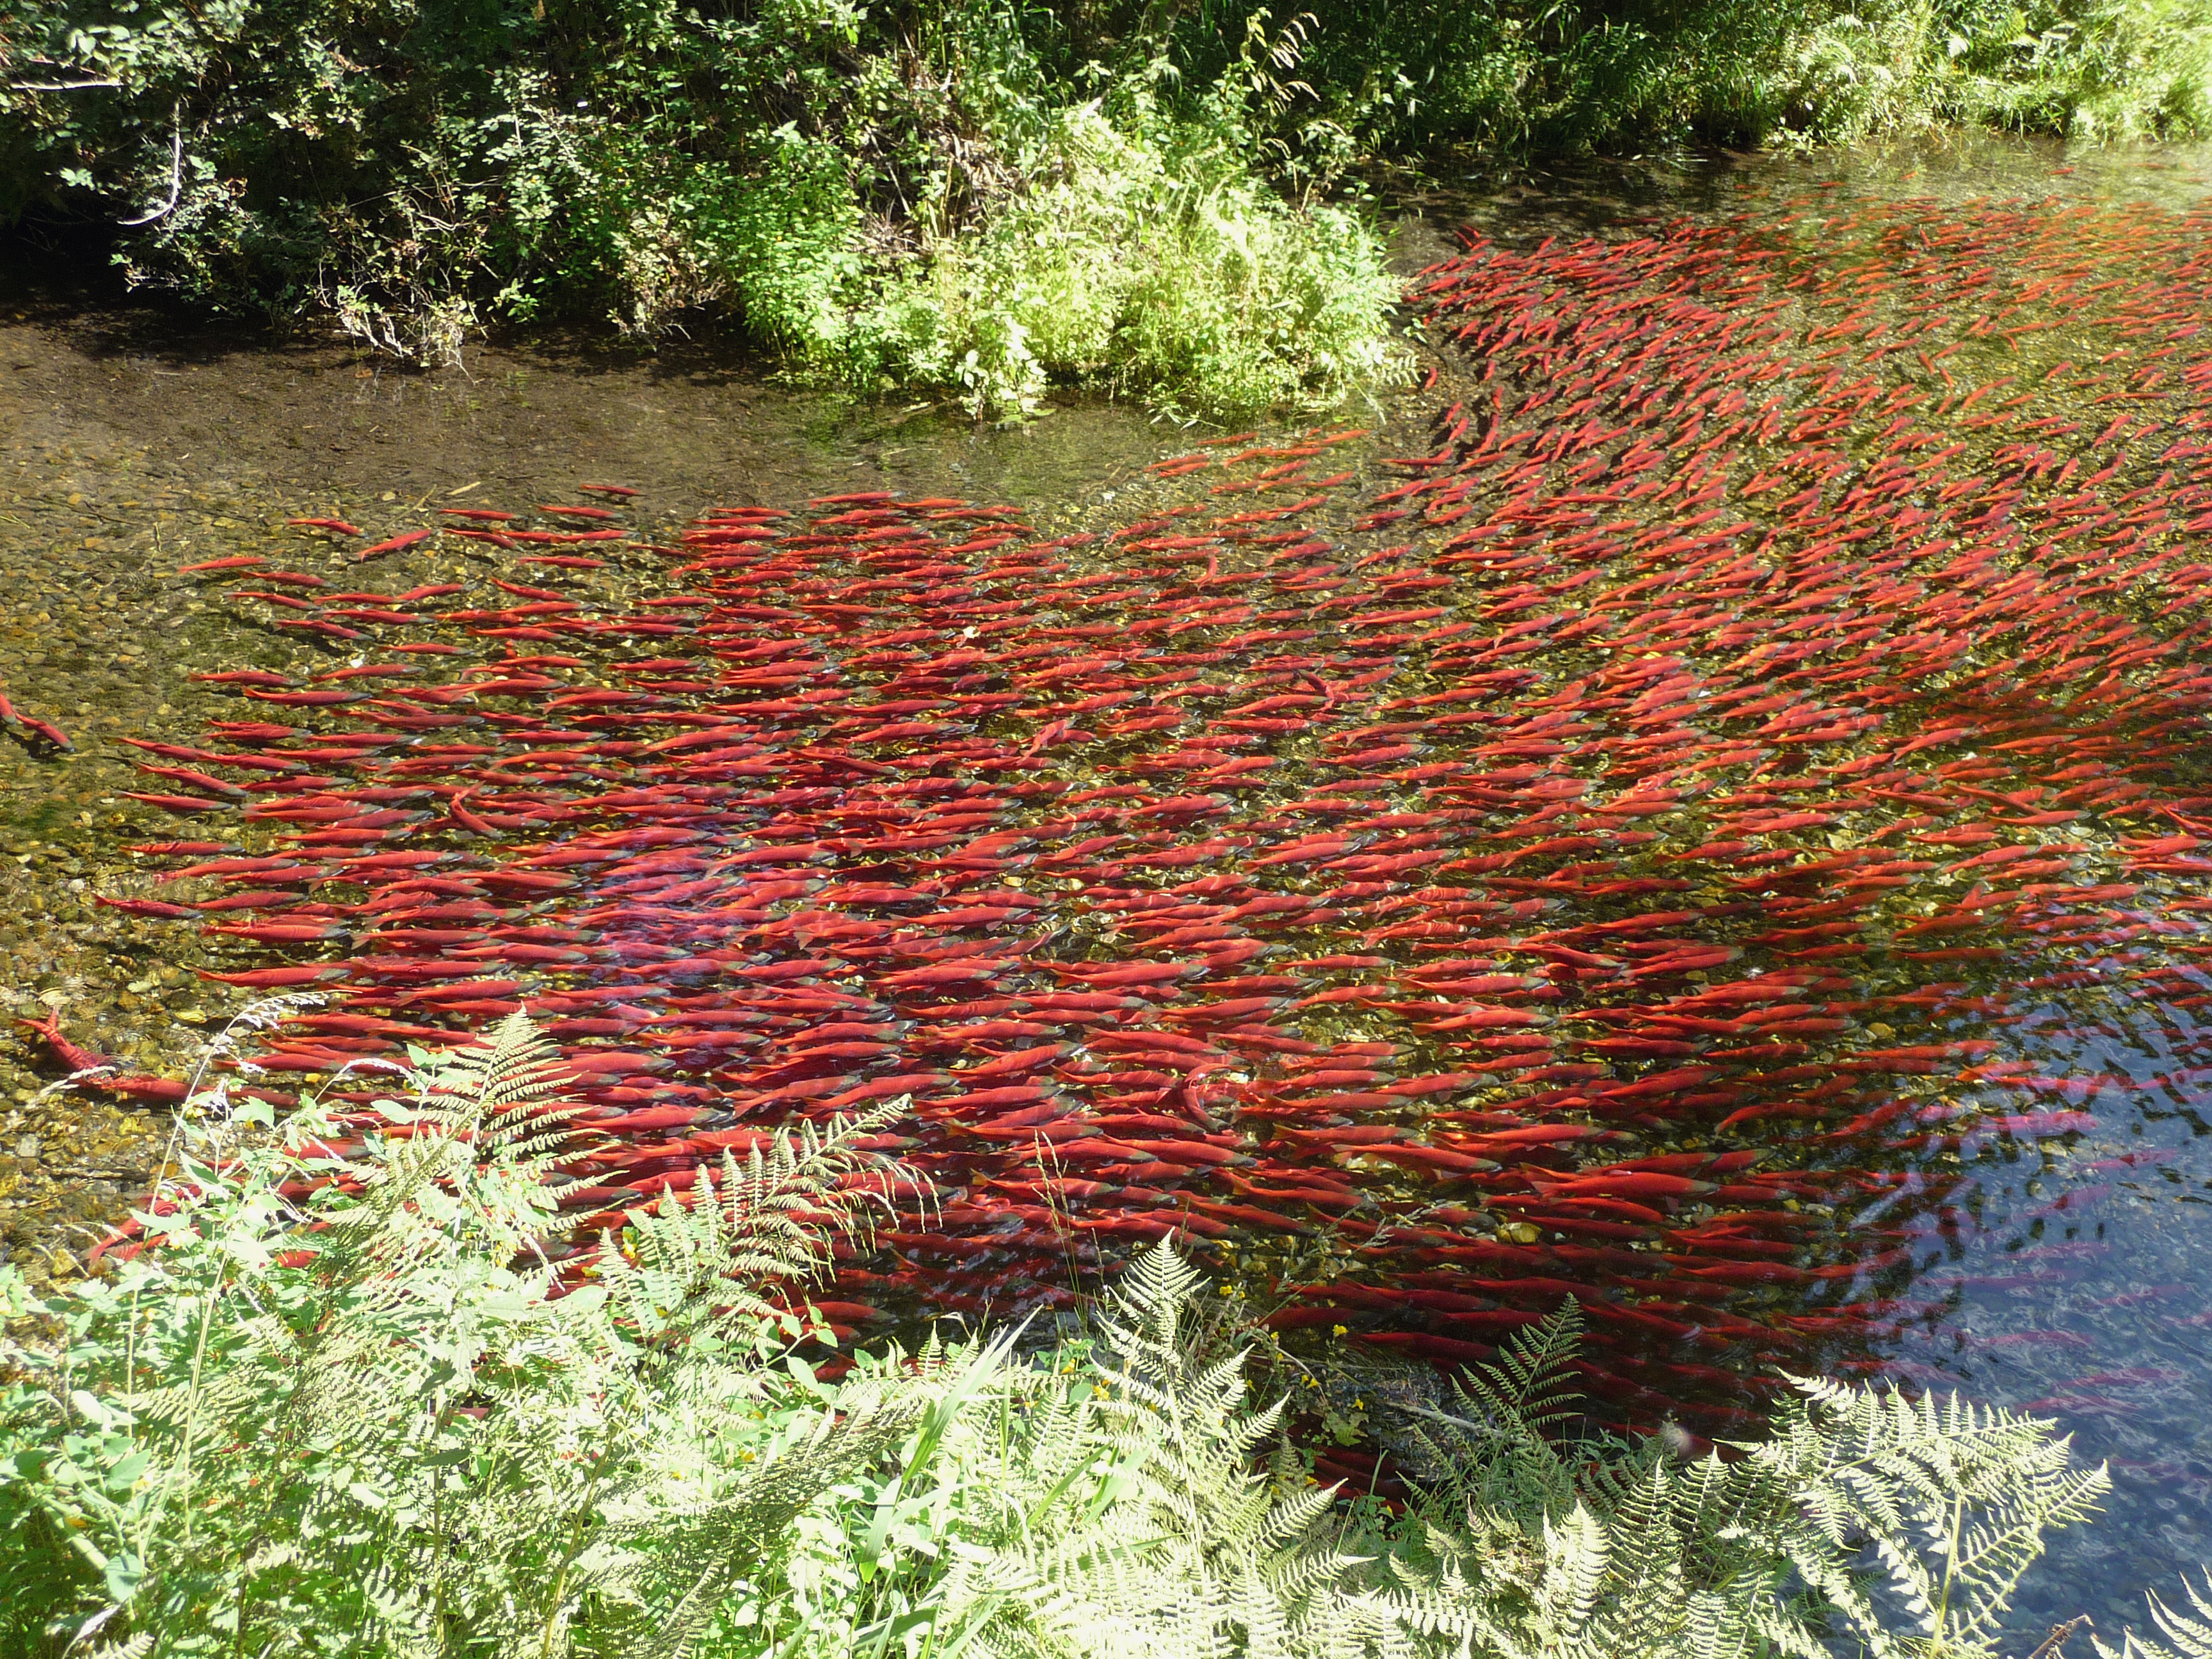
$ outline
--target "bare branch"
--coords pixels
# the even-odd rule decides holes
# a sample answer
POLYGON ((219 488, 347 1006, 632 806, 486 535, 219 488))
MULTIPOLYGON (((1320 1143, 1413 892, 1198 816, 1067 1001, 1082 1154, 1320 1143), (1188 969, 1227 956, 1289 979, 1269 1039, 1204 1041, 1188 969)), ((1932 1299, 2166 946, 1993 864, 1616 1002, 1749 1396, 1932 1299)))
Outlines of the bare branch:
POLYGON ((181 100, 173 106, 173 145, 172 173, 168 198, 161 206, 137 217, 120 220, 118 224, 125 227, 138 227, 155 222, 174 210, 180 196, 182 144, 181 121, 181 100))

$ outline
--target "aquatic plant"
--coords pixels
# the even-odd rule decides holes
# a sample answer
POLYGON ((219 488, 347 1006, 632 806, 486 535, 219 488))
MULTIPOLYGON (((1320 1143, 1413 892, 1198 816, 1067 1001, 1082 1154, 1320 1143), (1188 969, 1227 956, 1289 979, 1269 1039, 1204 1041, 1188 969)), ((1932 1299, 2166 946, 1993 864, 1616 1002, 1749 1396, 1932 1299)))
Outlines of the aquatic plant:
POLYGON ((861 1124, 821 1140, 775 1140, 634 1218, 591 1282, 556 1295, 547 1259, 562 1249, 550 1163, 575 1127, 551 1050, 517 1014, 488 1043, 428 1056, 370 1109, 307 1105, 278 1121, 219 1089, 192 1097, 131 1261, 41 1303, 7 1273, 9 1376, 0 1405, 0 1613, 12 1651, 125 1655, 264 1652, 1153 1655, 1666 1655, 1771 1647, 1805 1654, 1845 1631, 1879 1654, 1980 1656, 2045 1528, 2081 1517, 2104 1486, 2039 1423, 1958 1405, 1807 1382, 1764 1442, 1690 1462, 1662 1437, 1551 1440, 1570 1423, 1562 1370, 1577 1340, 1572 1307, 1521 1336, 1425 1424, 1449 1473, 1397 1518, 1370 1504, 1340 1510, 1283 1436, 1285 1404, 1249 1399, 1246 1354, 1193 1315, 1200 1281, 1165 1245, 1134 1263, 1085 1339, 1016 1360, 1011 1338, 860 1359, 834 1384, 791 1352, 816 1319, 759 1298, 803 1277, 890 1170, 854 1146, 861 1124), (1865 1587, 1871 1559, 1921 1626, 1892 1636, 1865 1587))

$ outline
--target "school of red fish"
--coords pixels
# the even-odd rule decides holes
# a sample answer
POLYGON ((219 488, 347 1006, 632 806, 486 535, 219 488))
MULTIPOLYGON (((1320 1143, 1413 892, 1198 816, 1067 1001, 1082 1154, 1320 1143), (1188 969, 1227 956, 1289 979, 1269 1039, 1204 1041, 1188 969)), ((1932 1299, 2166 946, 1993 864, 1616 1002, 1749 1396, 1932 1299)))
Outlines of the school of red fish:
MULTIPOLYGON (((260 1058, 257 1087, 455 1037, 524 1004, 560 1039, 612 1150, 572 1169, 569 1272, 582 1273, 623 1212, 783 1123, 912 1099, 879 1141, 934 1187, 819 1304, 848 1337, 900 1300, 966 1311, 1064 1300, 1068 1276, 1172 1233, 1267 1298, 1270 1323, 1440 1364, 1474 1360, 1573 1293, 1590 1317, 1583 1378, 1611 1415, 1734 1431, 1783 1365, 1915 1316, 1905 1216, 1942 1214, 1961 1148, 2082 1136, 2144 1082, 2040 1074, 2001 1047, 2012 1012, 2092 984, 2186 1008, 2205 1000, 2212 706, 2212 216, 2016 204, 1959 214, 1911 202, 1855 209, 1850 236, 1810 241, 1747 220, 1515 251, 1477 237, 1413 285, 1429 334, 1459 354, 1431 452, 1391 461, 1392 486, 1351 504, 1340 433, 1209 443, 1158 468, 1189 495, 1116 532, 1042 538, 1013 508, 869 494, 705 514, 669 548, 666 591, 617 613, 546 585, 634 535, 621 486, 524 514, 469 508, 362 550, 386 571, 434 536, 532 565, 487 583, 349 589, 247 556, 192 568, 241 612, 360 659, 314 676, 216 673, 240 706, 195 743, 143 739, 145 805, 194 820, 197 836, 137 848, 157 878, 114 907, 191 926, 238 954, 230 984, 322 993, 260 1058)), ((92 1085, 161 1102, 180 1085, 112 1073, 92 1085)), ((2007 1272, 2057 1271, 2070 1244, 2011 1255, 2007 1272)), ((62 1063, 100 1061, 46 1025, 62 1063)))

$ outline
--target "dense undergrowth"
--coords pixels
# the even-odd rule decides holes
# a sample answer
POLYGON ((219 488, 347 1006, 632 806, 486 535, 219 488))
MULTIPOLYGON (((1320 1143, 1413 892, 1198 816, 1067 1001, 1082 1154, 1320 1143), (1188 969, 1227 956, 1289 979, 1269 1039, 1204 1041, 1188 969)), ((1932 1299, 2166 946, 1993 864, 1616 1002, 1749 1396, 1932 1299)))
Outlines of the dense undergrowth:
MULTIPOLYGON (((1236 1339, 1240 1323, 1165 1245, 1133 1264, 1079 1339, 1029 1346, 1021 1330, 862 1358, 834 1381, 798 1357, 817 1318, 805 1292, 834 1247, 865 1251, 872 1208, 915 1198, 913 1177, 864 1149, 870 1122, 763 1143, 629 1221, 582 1273, 549 1175, 579 1130, 558 1101, 558 1054, 517 1015, 489 1045, 427 1056, 368 1112, 308 1105, 287 1118, 208 1088, 185 1107, 134 1260, 38 1301, 12 1270, 0 1275, 10 1331, 0 1355, 0 1641, 9 1655, 355 1654, 921 1656, 1601 1656, 1869 1653, 1965 1658, 1994 1652, 2005 1595, 2039 1552, 2042 1529, 2086 1515, 2106 1486, 2042 1422, 1811 1382, 1758 1444, 1692 1459, 1660 1437, 1579 1438, 1559 1379, 1577 1332, 1572 1304, 1406 1425, 1431 1475, 1402 1510, 1318 1486, 1236 1339)), ((2179 1653, 2212 1653, 2212 1630, 2160 1611, 2179 1653)))
POLYGON ((1400 372, 1387 332, 1393 285, 1355 179, 1377 157, 1459 153, 1506 159, 1685 143, 1818 142, 1942 119, 2086 137, 2183 136, 2212 130, 2212 22, 2197 0, 1322 0, 1298 14, 1219 0, 22 0, 0 20, 0 222, 39 236, 70 226, 102 234, 131 279, 232 310, 327 316, 384 349, 451 362, 469 331, 491 321, 598 315, 643 339, 724 313, 804 374, 863 390, 924 389, 1003 414, 1029 406, 1053 382, 1103 386, 1177 415, 1328 405, 1400 372))

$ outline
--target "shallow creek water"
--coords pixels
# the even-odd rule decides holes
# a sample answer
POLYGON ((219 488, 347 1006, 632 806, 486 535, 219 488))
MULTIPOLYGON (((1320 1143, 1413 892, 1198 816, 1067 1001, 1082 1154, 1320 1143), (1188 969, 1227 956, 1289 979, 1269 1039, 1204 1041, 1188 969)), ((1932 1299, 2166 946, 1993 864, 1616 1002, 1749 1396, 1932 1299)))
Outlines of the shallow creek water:
MULTIPOLYGON (((1396 395, 1365 434, 1275 433, 1221 448, 1087 404, 1015 432, 975 431, 926 409, 836 415, 708 359, 486 350, 465 375, 394 375, 331 349, 244 347, 138 317, 0 316, 0 690, 76 736, 70 757, 0 744, 0 994, 133 1069, 156 1073, 246 991, 193 973, 324 962, 351 1018, 476 1025, 517 998, 552 1013, 578 1054, 651 1053, 593 1077, 611 1124, 659 1079, 729 1103, 694 1127, 740 1138, 862 1075, 921 1097, 911 1152, 950 1200, 840 1294, 962 1309, 1026 1305, 1065 1244, 1042 1200, 1075 1217, 1085 1265, 1174 1224, 1255 1291, 1294 1346, 1344 1333, 1399 1363, 1468 1357, 1577 1284, 1593 1312, 1589 1380, 1601 1416, 1729 1432, 1772 1368, 1887 1375, 2054 1415, 2116 1474, 2108 1517, 2063 1536, 2021 1599, 2023 1632, 2086 1609, 2108 1634, 2212 1550, 2203 915, 2212 911, 2206 467, 2205 152, 2087 154, 1979 141, 1442 186, 1401 237, 1410 266, 1450 256, 1437 226, 1468 220, 1492 240, 1432 280, 1428 389, 1396 395), (242 819, 213 787, 138 775, 126 736, 274 757, 373 726, 334 789, 392 788, 393 822, 242 819), (416 669, 424 685, 550 654, 543 721, 434 700, 274 709, 192 674, 258 668, 303 688, 356 662, 416 669), (301 858, 216 934, 95 903, 216 898, 122 845, 179 836, 301 858), (505 545, 443 536, 352 574, 355 548, 480 507, 583 534, 536 505, 595 501, 624 538, 505 545), (405 904, 392 847, 446 852, 439 877, 483 913, 452 935, 336 925, 405 904), (323 593, 453 587, 435 603, 338 621, 323 593), (1019 522, 879 501, 804 503, 870 493, 1012 505, 1019 522), (687 849, 659 884, 619 853, 641 827, 687 849), (330 939, 282 938, 305 897, 335 907, 330 939), (428 981, 434 943, 478 964, 477 981, 428 981), (180 578, 178 566, 252 553, 260 568, 180 578), (294 516, 349 520, 359 539, 285 528, 294 516), (1028 1088, 1069 1139, 1018 1121, 1028 1088), (204 794, 179 814, 123 793, 204 794), (755 1034, 701 1054, 725 1019, 755 1034)), ((29 1109, 55 1059, 21 1030, 0 1040, 0 1222, 33 1254, 117 1207, 145 1164, 143 1106, 87 1096, 29 1109)), ((374 1027, 326 1024, 288 1053, 295 1073, 375 1049, 374 1027)), ((666 1180, 636 1156, 590 1172, 611 1194, 666 1180)))
MULTIPOLYGON (((201 956, 173 937, 155 952, 117 947, 116 918, 90 904, 136 819, 113 792, 141 782, 119 736, 189 733, 227 707, 190 677, 295 657, 173 573, 179 564, 264 549, 295 568, 328 556, 282 526, 288 517, 344 515, 373 530, 441 505, 561 499, 580 477, 616 477, 641 489, 639 519, 678 526, 702 506, 871 488, 1057 502, 1060 513, 1110 511, 1117 483, 1160 453, 1162 440, 1136 409, 1079 404, 1018 429, 979 428, 937 406, 850 410, 787 392, 735 354, 677 349, 647 361, 585 344, 471 350, 465 373, 410 374, 334 343, 286 342, 152 310, 73 305, 27 290, 0 316, 0 693, 70 729, 80 753, 59 763, 0 741, 0 990, 26 1012, 58 1006, 107 1053, 155 1068, 178 1063, 235 1001, 191 975, 201 956)), ((22 1110, 55 1074, 49 1054, 11 1023, 0 1042, 0 1235, 37 1265, 44 1245, 89 1243, 84 1223, 116 1215, 144 1164, 145 1115, 82 1098, 27 1119, 22 1110)))

